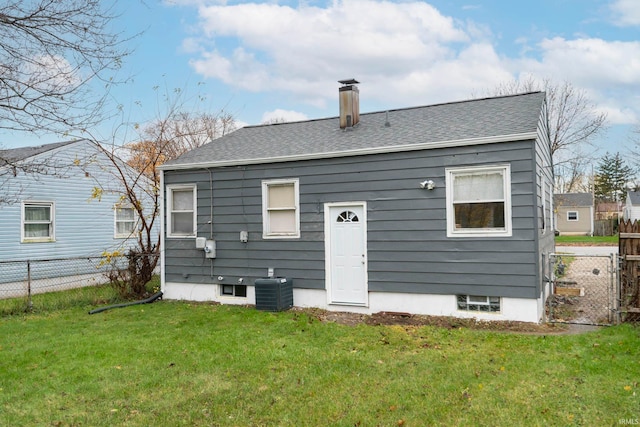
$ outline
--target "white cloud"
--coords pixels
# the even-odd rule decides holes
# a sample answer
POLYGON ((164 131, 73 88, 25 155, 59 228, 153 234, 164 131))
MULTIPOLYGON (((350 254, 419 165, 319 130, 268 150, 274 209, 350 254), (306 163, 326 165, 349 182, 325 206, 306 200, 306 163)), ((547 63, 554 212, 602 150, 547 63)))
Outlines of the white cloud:
POLYGON ((615 0, 610 6, 611 9, 614 15, 614 24, 621 26, 640 26, 640 2, 637 0, 615 0))
POLYGON ((612 124, 635 122, 639 116, 637 88, 640 87, 640 41, 631 42, 609 41, 593 38, 569 40, 561 38, 543 39, 539 44, 540 59, 526 58, 514 61, 511 66, 513 70, 525 71, 541 78, 549 77, 556 81, 567 81, 586 91, 589 97, 598 105, 600 110, 607 112, 612 124))
POLYGON ((198 73, 207 77, 219 79, 228 84, 234 86, 251 91, 256 91, 263 90, 268 83, 269 80, 267 67, 256 60, 253 53, 247 51, 241 47, 237 47, 228 58, 216 51, 210 52, 204 52, 201 59, 191 61, 192 66, 198 73))
MULTIPOLYGON (((274 4, 247 3, 230 6, 210 6, 200 8, 201 30, 207 38, 219 40, 214 51, 206 52, 191 62, 194 69, 205 77, 215 78, 234 86, 253 91, 269 91, 284 90, 305 99, 307 103, 317 106, 324 105, 328 96, 333 97, 338 79, 354 77, 369 84, 375 82, 392 82, 406 79, 416 70, 427 70, 433 65, 457 56, 455 45, 469 44, 469 35, 452 18, 444 16, 428 4, 420 2, 393 3, 388 1, 355 0, 351 1, 335 1, 323 8, 303 5, 296 8, 274 4), (233 46, 222 46, 222 41, 236 40, 233 46)), ((487 32, 480 27, 472 27, 473 34, 487 32)))
POLYGON ((618 105, 616 100, 605 100, 598 105, 597 111, 607 114, 607 121, 609 125, 616 125, 623 124, 621 125, 637 123, 639 117, 637 112, 627 107, 622 108, 618 105))
POLYGON ((539 45, 542 52, 542 59, 538 64, 538 68, 547 70, 558 76, 578 84, 606 83, 610 85, 623 86, 631 85, 637 88, 640 84, 640 41, 630 42, 608 41, 593 38, 585 39, 566 40, 562 38, 544 39, 539 45))
POLYGON ((42 55, 32 58, 25 66, 24 72, 28 77, 28 82, 33 89, 44 92, 52 92, 63 93, 82 84, 82 77, 79 73, 78 69, 74 68, 64 57, 57 55, 42 55))
MULTIPOLYGON (((640 104, 634 94, 640 86, 640 41, 612 41, 584 36, 571 39, 559 37, 536 40, 524 30, 516 43, 523 45, 518 57, 508 57, 497 52, 492 30, 483 23, 460 21, 444 15, 428 3, 413 1, 334 0, 323 6, 310 6, 303 2, 295 7, 273 3, 208 4, 199 7, 199 33, 184 45, 196 56, 190 63, 197 73, 245 91, 283 93, 300 102, 322 108, 336 102, 337 80, 352 77, 361 81, 361 112, 461 99, 480 94, 519 75, 528 74, 557 81, 567 81, 584 90, 614 122, 629 122, 640 117, 640 104)), ((610 6, 624 17, 627 25, 640 20, 640 0, 618 0, 610 6)))

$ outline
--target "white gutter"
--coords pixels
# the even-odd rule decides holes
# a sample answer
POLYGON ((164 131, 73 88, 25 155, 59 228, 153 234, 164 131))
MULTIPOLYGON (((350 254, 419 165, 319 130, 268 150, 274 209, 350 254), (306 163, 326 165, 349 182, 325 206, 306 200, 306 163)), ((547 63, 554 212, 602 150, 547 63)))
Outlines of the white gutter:
POLYGON ((188 163, 175 165, 163 165, 158 168, 161 170, 181 170, 188 169, 233 166, 298 161, 342 157, 400 152, 458 147, 527 140, 535 140, 537 137, 537 132, 528 132, 516 134, 466 139, 431 142, 393 146, 374 147, 350 150, 301 154, 263 158, 255 158, 231 160, 207 162, 188 163))
POLYGON ((160 244, 160 277, 161 283, 160 290, 164 293, 166 293, 165 265, 165 251, 164 246, 165 226, 165 210, 164 193, 165 189, 164 182, 164 173, 161 169, 160 174, 160 185, 159 189, 160 193, 160 231, 161 235, 160 244))

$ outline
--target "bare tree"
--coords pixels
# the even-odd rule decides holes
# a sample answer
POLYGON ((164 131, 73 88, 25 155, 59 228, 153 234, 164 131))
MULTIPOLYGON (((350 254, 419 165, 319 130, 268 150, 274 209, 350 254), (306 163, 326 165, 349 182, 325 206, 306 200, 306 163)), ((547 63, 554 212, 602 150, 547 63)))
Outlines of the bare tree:
MULTIPOLYGON (((134 209, 137 225, 135 232, 137 247, 131 249, 125 254, 128 259, 128 269, 122 273, 117 268, 111 276, 111 280, 123 296, 130 296, 139 297, 144 295, 146 283, 150 281, 159 261, 160 235, 155 224, 158 217, 160 194, 159 183, 147 177, 144 172, 132 168, 117 155, 122 151, 114 147, 107 147, 97 144, 108 160, 108 164, 103 166, 105 170, 110 172, 113 178, 107 182, 97 182, 92 194, 93 198, 100 199, 103 193, 107 192, 119 194, 122 207, 134 209)), ((109 258, 115 254, 104 254, 109 258)))
POLYGON ((133 208, 139 220, 137 232, 137 248, 129 251, 129 270, 127 274, 128 291, 134 296, 141 296, 145 291, 144 285, 150 280, 157 265, 160 245, 160 236, 155 225, 160 213, 160 183, 159 166, 185 152, 209 142, 235 129, 235 122, 232 115, 223 111, 218 114, 204 113, 186 113, 186 105, 181 91, 173 91, 174 96, 165 96, 164 101, 165 111, 145 126, 131 125, 137 133, 138 137, 136 141, 124 145, 110 144, 98 144, 111 163, 105 169, 113 170, 113 179, 109 182, 99 182, 94 192, 94 198, 106 191, 119 193, 123 204, 133 208))
POLYGON ((555 166, 555 190, 560 193, 579 193, 592 192, 593 188, 593 172, 591 163, 584 159, 590 159, 589 155, 585 153, 582 147, 574 147, 571 158, 556 165, 555 166))
POLYGON ((101 79, 107 86, 115 82, 114 75, 129 52, 123 45, 127 38, 111 29, 117 15, 114 11, 115 1, 111 4, 100 0, 9 0, 0 4, 0 129, 16 131, 65 133, 71 131, 81 131, 100 121, 106 93, 96 94, 91 91, 90 82, 101 79))
MULTIPOLYGON (((215 139, 225 135, 235 129, 235 120, 231 114, 223 111, 217 114, 205 113, 191 113, 180 111, 176 111, 163 118, 154 121, 143 127, 139 135, 139 141, 127 145, 131 148, 133 158, 139 159, 133 163, 140 164, 141 157, 149 153, 160 152, 165 161, 176 158, 181 154, 210 142, 215 139)), ((148 160, 144 163, 155 166, 159 164, 155 161, 149 162, 148 160)))
POLYGON ((500 96, 533 91, 545 91, 547 96, 547 107, 552 156, 555 168, 554 172, 564 182, 576 182, 576 177, 582 175, 587 165, 592 163, 593 158, 586 155, 582 149, 586 145, 592 143, 593 139, 605 131, 607 117, 605 113, 599 112, 584 90, 575 88, 570 82, 555 83, 548 78, 540 81, 530 77, 524 80, 515 80, 501 84, 489 92, 490 95, 500 96))

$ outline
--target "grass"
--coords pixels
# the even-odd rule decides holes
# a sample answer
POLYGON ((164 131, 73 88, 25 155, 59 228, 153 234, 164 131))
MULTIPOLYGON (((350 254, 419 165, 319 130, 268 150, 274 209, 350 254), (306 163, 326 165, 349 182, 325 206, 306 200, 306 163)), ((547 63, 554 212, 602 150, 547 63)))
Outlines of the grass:
POLYGON ((640 329, 627 324, 581 335, 543 336, 431 327, 351 326, 320 322, 310 313, 295 311, 268 313, 245 307, 161 301, 88 315, 89 307, 79 307, 48 313, 0 318, 0 425, 182 426, 386 426, 461 425, 523 426, 616 425, 620 419, 640 419, 640 329))
POLYGON ((573 244, 579 244, 602 245, 607 245, 618 246, 618 235, 613 236, 556 236, 555 239, 556 245, 573 244))
MULTIPOLYGON (((0 300, 0 316, 20 315, 26 313, 44 313, 74 307, 84 307, 90 305, 96 306, 112 304, 124 302, 114 287, 107 283, 102 285, 78 288, 65 291, 53 292, 32 295, 30 302, 27 297, 21 298, 4 299, 0 300)), ((160 288, 160 280, 159 276, 155 276, 146 286, 149 293, 154 293, 160 288)))

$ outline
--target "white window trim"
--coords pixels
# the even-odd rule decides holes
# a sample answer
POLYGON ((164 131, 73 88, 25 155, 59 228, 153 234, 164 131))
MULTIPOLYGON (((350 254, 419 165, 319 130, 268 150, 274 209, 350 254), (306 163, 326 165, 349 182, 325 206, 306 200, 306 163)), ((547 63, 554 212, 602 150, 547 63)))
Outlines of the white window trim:
POLYGON ((51 201, 40 201, 28 200, 21 202, 21 221, 20 225, 21 233, 21 243, 36 243, 55 242, 55 202, 51 201), (38 205, 49 206, 50 210, 50 223, 51 221, 50 230, 50 236, 46 237, 25 237, 25 205, 38 205))
MULTIPOLYGON (((114 212, 114 238, 119 239, 124 239, 132 237, 137 232, 136 227, 139 219, 137 211, 129 204, 118 203, 120 204, 115 204, 113 208, 114 212), (117 217, 117 213, 118 209, 133 209, 134 216, 132 220, 134 224, 133 229, 131 233, 118 233, 118 229, 117 226, 118 222, 117 217)), ((119 222, 125 222, 124 220, 119 222)))
POLYGON ((289 239, 300 238, 300 213, 299 190, 299 179, 295 178, 287 179, 268 180, 262 181, 262 212, 263 234, 263 239, 289 239), (296 229, 294 233, 273 233, 269 231, 268 198, 268 187, 271 185, 284 185, 287 184, 294 184, 295 222, 295 227, 296 229))
POLYGON ((447 227, 447 237, 508 237, 512 236, 512 219, 510 165, 493 165, 489 166, 466 167, 456 168, 445 168, 446 188, 446 205, 447 227), (453 207, 453 176, 460 173, 488 172, 490 171, 502 171, 504 178, 503 182, 504 188, 505 218, 505 229, 476 229, 455 230, 455 211, 453 207))
POLYGON ((197 224, 197 184, 190 184, 186 185, 167 185, 167 209, 166 213, 167 221, 167 228, 166 232, 168 238, 192 238, 196 236, 197 224), (172 216, 173 212, 172 208, 173 204, 173 190, 193 190, 193 222, 192 233, 188 234, 178 234, 172 233, 172 216))
POLYGON ((579 220, 579 213, 576 209, 576 211, 572 210, 573 211, 567 211, 567 221, 574 222, 580 221, 579 220), (572 219, 568 216, 570 216, 570 213, 575 213, 575 219, 572 219))

